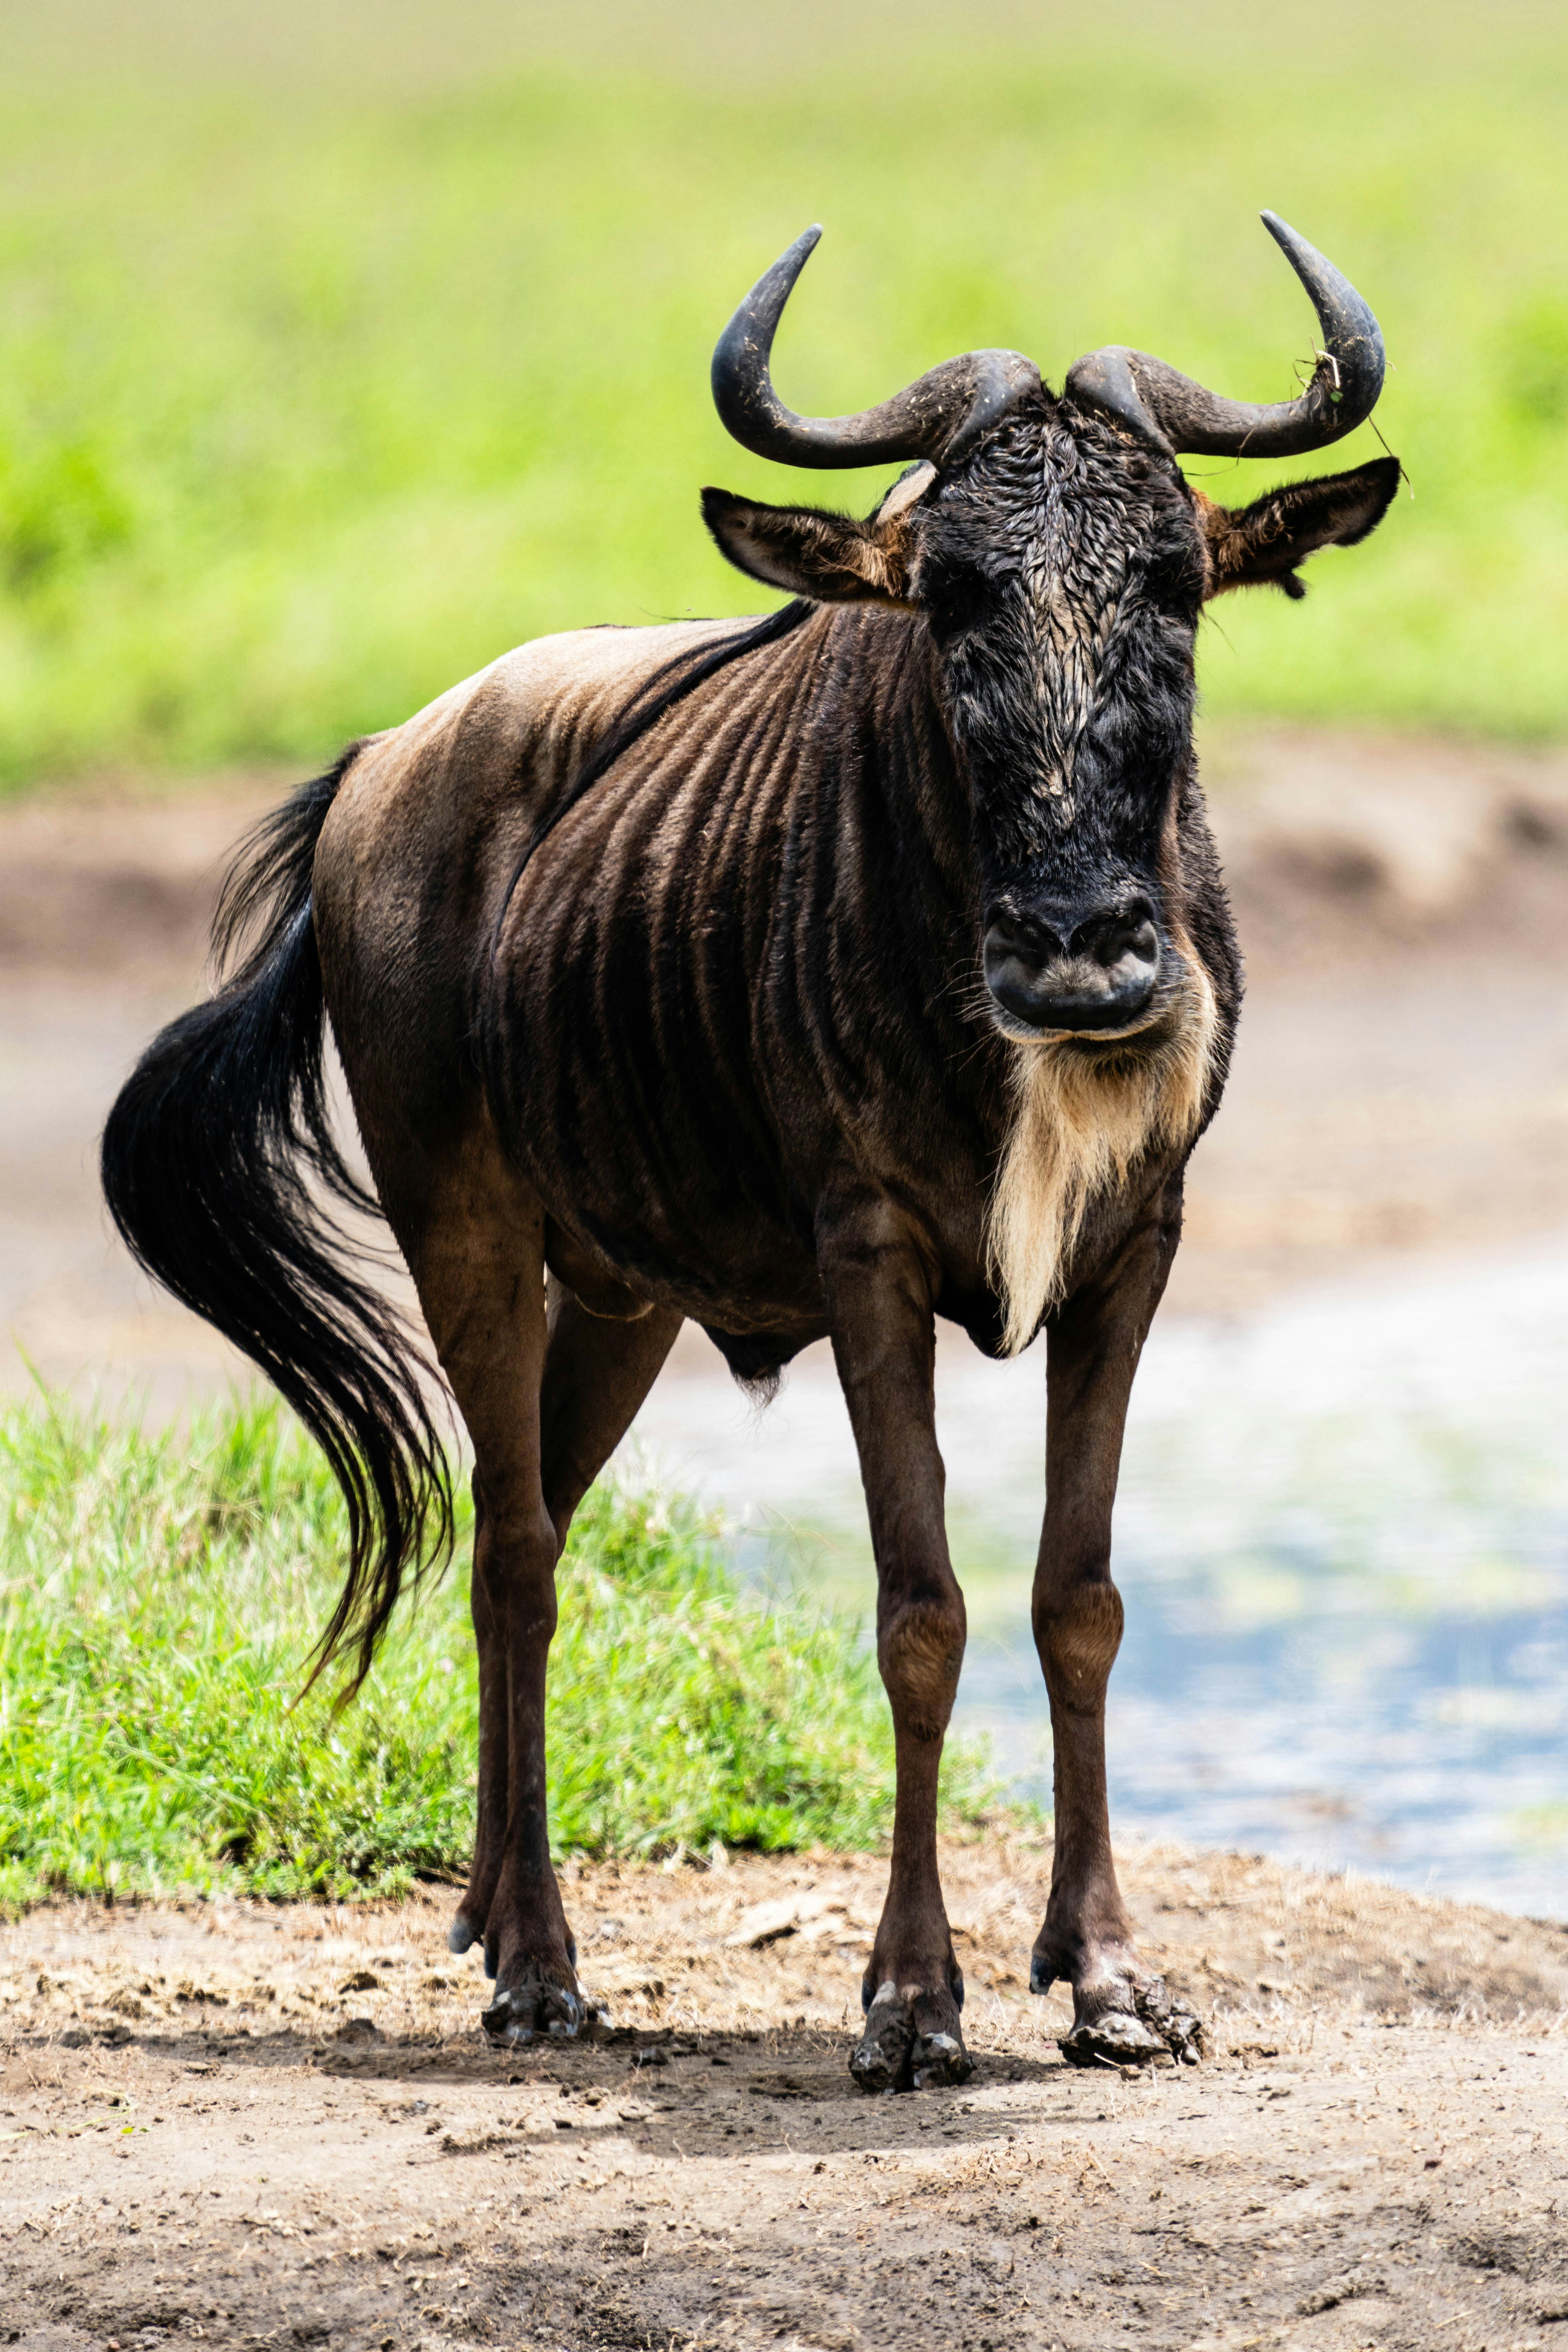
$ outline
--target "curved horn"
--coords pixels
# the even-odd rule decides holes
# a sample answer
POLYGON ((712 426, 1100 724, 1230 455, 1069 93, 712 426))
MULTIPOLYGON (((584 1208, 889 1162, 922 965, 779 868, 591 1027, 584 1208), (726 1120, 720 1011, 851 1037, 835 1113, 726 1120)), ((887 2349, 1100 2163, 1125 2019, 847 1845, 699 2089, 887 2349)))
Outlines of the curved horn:
POLYGON ((1065 394, 1078 404, 1099 409, 1164 456, 1189 453, 1275 457, 1314 450, 1344 436, 1369 415, 1383 388, 1384 354, 1381 331, 1370 307, 1330 262, 1274 214, 1265 210, 1260 218, 1285 253, 1314 304, 1323 341, 1311 381, 1296 400, 1272 404, 1244 404, 1216 395, 1155 357, 1124 347, 1106 347, 1078 361, 1066 377, 1065 394))
POLYGON ((980 351, 944 362, 889 400, 857 415, 826 419, 802 417, 785 407, 773 390, 769 371, 772 344, 786 299, 822 233, 815 225, 805 232, 759 280, 738 308, 715 349, 711 374, 714 401, 726 429, 745 447, 776 462, 821 468, 840 468, 924 457, 938 463, 955 459, 1024 393, 1040 385, 1035 363, 1013 351, 980 351))

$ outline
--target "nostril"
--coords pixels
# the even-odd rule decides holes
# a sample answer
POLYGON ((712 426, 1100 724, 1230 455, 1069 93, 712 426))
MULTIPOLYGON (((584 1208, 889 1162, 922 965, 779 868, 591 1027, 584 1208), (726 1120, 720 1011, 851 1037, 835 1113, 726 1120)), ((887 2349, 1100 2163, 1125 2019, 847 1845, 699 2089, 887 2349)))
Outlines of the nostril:
POLYGON ((1068 952, 1065 935, 1039 918, 995 908, 989 918, 986 932, 987 944, 996 950, 1038 968, 1062 961, 1068 952))
POLYGON ((1107 971, 1124 961, 1155 963, 1159 955, 1158 933, 1152 909, 1143 902, 1128 908, 1093 915, 1077 927, 1071 940, 1072 952, 1089 957, 1107 971))

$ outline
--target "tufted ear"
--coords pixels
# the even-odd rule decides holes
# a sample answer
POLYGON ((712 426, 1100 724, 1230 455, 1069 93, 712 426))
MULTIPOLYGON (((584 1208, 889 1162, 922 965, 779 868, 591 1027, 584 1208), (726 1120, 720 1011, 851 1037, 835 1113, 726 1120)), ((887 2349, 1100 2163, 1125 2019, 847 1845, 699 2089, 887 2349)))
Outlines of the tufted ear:
POLYGON ((1221 508, 1197 492, 1198 510, 1211 561, 1210 596, 1237 587, 1273 583, 1295 599, 1306 594, 1306 584, 1297 575, 1297 567, 1308 555, 1327 545, 1354 545, 1368 536, 1383 518, 1401 478, 1399 462, 1390 456, 1345 473, 1286 486, 1237 512, 1221 508))
POLYGON ((770 585, 816 602, 879 601, 897 604, 908 601, 910 535, 901 511, 864 520, 807 508, 778 508, 742 499, 721 488, 708 488, 701 492, 704 519, 722 554, 741 571, 770 585))

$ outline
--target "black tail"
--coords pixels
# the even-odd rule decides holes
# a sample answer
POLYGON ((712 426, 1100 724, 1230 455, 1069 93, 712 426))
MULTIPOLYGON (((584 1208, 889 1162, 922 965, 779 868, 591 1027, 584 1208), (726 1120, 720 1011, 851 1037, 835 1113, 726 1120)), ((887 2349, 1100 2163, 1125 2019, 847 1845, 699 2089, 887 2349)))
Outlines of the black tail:
POLYGON ((258 923, 261 936, 216 995, 168 1025, 149 1047, 115 1102, 103 1133, 102 1189, 118 1229, 142 1266, 260 1365, 321 1444, 347 1500, 351 1552, 346 1586, 320 1645, 316 1672, 350 1642, 357 1643, 355 1688, 367 1672, 407 1570, 449 1548, 453 1527, 449 1471, 420 1379, 426 1369, 392 1308, 350 1270, 355 1251, 325 1202, 376 1213, 379 1206, 346 1167, 331 1131, 323 1059, 324 1003, 310 892, 316 842, 357 745, 326 775, 305 786, 251 835, 226 884, 213 933, 220 960, 258 923))

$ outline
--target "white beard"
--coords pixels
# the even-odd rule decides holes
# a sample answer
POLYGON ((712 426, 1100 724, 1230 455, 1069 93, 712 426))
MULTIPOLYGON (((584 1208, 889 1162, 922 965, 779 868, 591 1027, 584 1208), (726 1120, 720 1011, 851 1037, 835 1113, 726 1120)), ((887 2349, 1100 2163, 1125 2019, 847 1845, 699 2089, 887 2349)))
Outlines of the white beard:
POLYGON ((1089 1051, 1073 1042, 1016 1043, 1014 1051, 1015 1118, 987 1216, 987 1267, 1006 1307, 1003 1352, 1013 1356, 1029 1343, 1044 1313, 1064 1295, 1068 1265, 1086 1212, 1094 1198, 1124 1184, 1132 1167, 1148 1150, 1185 1145, 1198 1129, 1218 1029, 1213 983, 1188 942, 1176 940, 1186 971, 1180 992, 1157 1026, 1119 1050, 1114 1042, 1089 1051))

